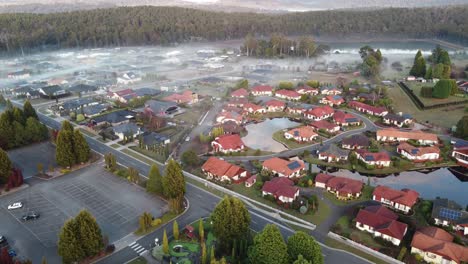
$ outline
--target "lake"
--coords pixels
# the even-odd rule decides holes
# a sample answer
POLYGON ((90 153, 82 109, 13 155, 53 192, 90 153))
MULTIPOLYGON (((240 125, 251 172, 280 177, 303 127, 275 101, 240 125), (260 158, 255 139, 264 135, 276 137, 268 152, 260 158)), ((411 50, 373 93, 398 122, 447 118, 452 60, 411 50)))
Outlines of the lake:
MULTIPOLYGON (((437 197, 447 198, 455 201, 464 207, 468 204, 468 181, 462 182, 446 168, 442 168, 426 174, 415 171, 402 172, 397 176, 392 175, 384 177, 371 177, 370 180, 372 186, 383 185, 397 189, 408 188, 413 189, 419 192, 422 198, 429 199, 434 199, 437 197)), ((364 181, 362 182, 367 183, 367 177, 347 170, 340 170, 331 174, 338 176, 343 176, 364 181)), ((320 169, 314 166, 314 170, 317 171, 320 169)))
POLYGON ((248 133, 247 136, 243 137, 242 139, 246 146, 253 149, 259 149, 265 151, 280 152, 288 149, 283 145, 272 138, 272 135, 279 130, 287 128, 294 127, 301 124, 298 122, 291 121, 287 118, 276 118, 274 119, 268 119, 263 122, 255 124, 250 124, 245 127, 248 133))

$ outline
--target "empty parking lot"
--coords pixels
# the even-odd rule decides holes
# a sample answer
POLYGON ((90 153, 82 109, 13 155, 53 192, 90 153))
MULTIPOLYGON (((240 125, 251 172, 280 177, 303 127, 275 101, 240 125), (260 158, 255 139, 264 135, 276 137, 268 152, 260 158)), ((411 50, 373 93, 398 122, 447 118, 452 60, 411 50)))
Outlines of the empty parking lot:
MULTIPOLYGON (((15 241, 15 229, 21 229, 30 233, 30 242, 35 241, 37 247, 25 247, 27 251, 41 250, 41 248, 52 248, 56 246, 59 232, 65 220, 76 215, 81 209, 87 209, 95 216, 104 234, 108 236, 110 241, 115 241, 132 232, 138 227, 138 216, 145 211, 152 213, 156 217, 160 217, 164 210, 165 202, 153 196, 149 195, 142 189, 129 183, 125 180, 117 177, 109 173, 102 168, 102 164, 96 164, 89 167, 62 177, 48 181, 34 180, 31 187, 16 193, 0 198, 1 214, 5 214, 16 221, 8 221, 5 225, 0 218, 0 234, 7 236, 10 241, 15 241), (36 212, 41 214, 39 220, 22 221, 21 217, 28 212, 36 212), (7 211, 7 205, 18 201, 23 202, 24 208, 7 211)), ((25 256, 36 256, 38 252, 23 252, 18 248, 20 255, 25 256)), ((16 241, 20 244, 24 241, 16 241)))

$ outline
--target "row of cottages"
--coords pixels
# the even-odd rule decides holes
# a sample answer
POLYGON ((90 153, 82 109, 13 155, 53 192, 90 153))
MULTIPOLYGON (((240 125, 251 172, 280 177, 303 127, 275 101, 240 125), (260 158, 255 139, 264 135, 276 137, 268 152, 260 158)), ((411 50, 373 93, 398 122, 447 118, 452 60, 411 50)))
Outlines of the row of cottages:
POLYGON ((333 144, 328 144, 319 149, 318 152, 318 159, 323 161, 330 162, 339 162, 348 160, 349 155, 350 151, 348 150, 342 149, 337 146, 333 144))
POLYGON ((453 242, 454 238, 452 235, 440 228, 434 227, 425 227, 416 231, 411 242, 411 254, 417 254, 423 257, 424 261, 429 263, 446 264, 448 263, 453 264, 468 263, 468 248, 453 242))
POLYGON ((453 201, 443 198, 439 198, 434 200, 433 201, 433 207, 431 216, 434 220, 435 224, 445 227, 450 227, 466 236, 468 235, 468 212, 464 210, 460 205, 453 201))
POLYGON ((397 152, 403 156, 404 157, 410 160, 415 162, 419 162, 432 161, 439 160, 440 156, 440 149, 436 146, 419 147, 415 147, 405 142, 403 142, 397 146, 397 152))
POLYGON ((316 89, 310 87, 306 85, 305 85, 298 87, 296 90, 299 94, 304 95, 318 95, 319 91, 320 90, 316 89))
POLYGON ((273 87, 266 85, 260 85, 252 88, 251 91, 252 95, 257 96, 272 96, 273 94, 273 87))
POLYGON ((265 182, 262 188, 262 196, 271 195, 277 200, 283 203, 291 203, 299 197, 300 189, 294 186, 294 182, 288 178, 282 177, 276 177, 271 180, 266 182, 265 182))
POLYGON ((413 140, 417 142, 421 145, 434 145, 438 143, 438 138, 436 134, 427 133, 420 131, 402 131, 394 129, 383 129, 377 131, 376 136, 377 141, 386 142, 405 142, 409 140, 413 140))
POLYGON ((352 108, 360 112, 362 112, 370 115, 382 117, 388 114, 388 110, 383 107, 377 107, 365 104, 365 103, 360 102, 356 101, 353 101, 348 103, 348 107, 352 108))
POLYGON ((199 102, 199 98, 198 94, 189 90, 188 90, 181 93, 175 93, 165 97, 161 100, 165 101, 174 102, 178 104, 189 104, 187 105, 193 104, 199 102))
POLYGON ((357 159, 368 165, 372 166, 381 167, 389 167, 391 164, 391 159, 388 153, 384 151, 376 152, 371 152, 367 150, 363 149, 357 149, 356 152, 357 159))
POLYGON ((342 104, 346 103, 345 102, 344 98, 339 95, 329 95, 324 97, 319 101, 321 104, 325 104, 331 106, 329 107, 339 106, 342 104))
POLYGON ((354 115, 349 113, 347 113, 340 111, 336 111, 333 116, 333 120, 337 125, 344 126, 357 126, 361 125, 362 121, 362 120, 358 118, 354 115))
POLYGON ((374 190, 372 195, 372 199, 385 205, 391 208, 405 213, 409 213, 410 211, 417 202, 419 197, 419 193, 413 190, 409 189, 396 190, 386 186, 377 186, 374 190))
POLYGON ((292 90, 280 89, 282 90, 275 91, 275 96, 279 98, 285 99, 287 100, 296 101, 300 100, 301 96, 302 95, 293 90, 292 90))
POLYGON ((247 179, 250 175, 246 170, 239 166, 231 164, 230 163, 215 157, 210 157, 202 166, 202 172, 206 175, 208 180, 212 180, 213 179, 218 181, 238 183, 245 179, 247 179))
POLYGON ((390 125, 394 125, 401 128, 403 126, 411 124, 413 120, 410 114, 395 114, 389 113, 382 117, 383 123, 390 125))
POLYGON ((249 92, 244 88, 239 88, 241 89, 236 90, 231 93, 231 97, 236 98, 247 98, 249 96, 249 92))
POLYGON ((370 233, 375 237, 380 237, 385 240, 390 242, 396 246, 399 246, 404 237, 407 232, 408 228, 407 224, 398 221, 398 215, 385 207, 380 205, 370 206, 360 209, 355 219, 357 229, 370 233))
POLYGON ((269 171, 276 175, 279 177, 284 177, 291 178, 300 177, 302 172, 305 170, 305 163, 301 160, 286 160, 276 157, 269 159, 264 161, 262 165, 263 170, 269 171))
POLYGON ((265 107, 267 112, 282 112, 284 111, 286 107, 286 103, 282 101, 276 100, 272 99, 274 100, 267 101, 265 104, 265 107))
POLYGON ((303 127, 298 127, 285 132, 284 135, 285 138, 294 140, 298 142, 310 142, 314 140, 318 137, 318 136, 317 132, 316 134, 313 128, 309 126, 301 126, 303 127))
POLYGON ((349 137, 343 139, 341 143, 341 147, 345 149, 353 150, 360 149, 365 149, 369 148, 370 144, 370 141, 368 137, 361 134, 356 134, 358 135, 353 135, 349 137))
POLYGON ((319 188, 323 188, 330 192, 335 194, 338 199, 345 200, 351 199, 358 198, 362 195, 363 183, 360 181, 347 178, 343 177, 339 177, 327 174, 318 174, 315 179, 315 186, 319 188))
POLYGON ((225 134, 227 135, 223 135, 216 138, 211 142, 211 146, 212 146, 214 152, 230 153, 235 152, 239 152, 243 151, 246 147, 244 143, 238 134, 231 134, 233 135, 225 134))
POLYGON ((314 121, 310 123, 310 126, 317 130, 322 130, 330 134, 332 134, 336 133, 340 130, 340 126, 338 125, 325 120, 320 120, 318 121, 314 121))
POLYGON ((111 92, 113 91, 111 91, 107 93, 107 98, 112 99, 110 100, 118 101, 122 103, 127 104, 131 99, 139 97, 138 96, 133 89, 125 89, 123 90, 111 92))
POLYGON ((335 112, 334 109, 328 106, 324 106, 322 107, 318 107, 311 109, 308 110, 304 112, 304 117, 311 120, 318 121, 323 120, 329 118, 333 116, 335 112))

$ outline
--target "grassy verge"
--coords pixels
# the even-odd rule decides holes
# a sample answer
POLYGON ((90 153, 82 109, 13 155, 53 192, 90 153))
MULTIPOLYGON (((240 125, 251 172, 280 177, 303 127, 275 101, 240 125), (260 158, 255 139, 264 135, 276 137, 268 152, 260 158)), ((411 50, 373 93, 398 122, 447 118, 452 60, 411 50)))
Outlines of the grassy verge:
POLYGON ((129 262, 129 264, 146 264, 147 262, 148 261, 144 258, 142 257, 138 257, 129 262))
POLYGON ((385 264, 388 263, 384 261, 379 258, 373 256, 353 247, 349 246, 344 243, 339 242, 334 239, 330 238, 327 238, 325 242, 326 245, 334 248, 344 250, 351 253, 355 254, 377 264, 385 264))
POLYGON ((166 159, 164 156, 160 155, 159 154, 155 152, 149 151, 145 149, 140 148, 136 146, 131 146, 133 147, 128 147, 131 149, 143 155, 156 160, 162 163, 163 163, 167 160, 166 159))
POLYGON ((303 147, 311 145, 318 143, 316 142, 311 142, 299 143, 293 140, 289 140, 284 137, 284 133, 281 129, 280 131, 275 132, 272 137, 275 140, 287 146, 287 148, 292 149, 300 148, 303 147))
POLYGON ((128 155, 141 161, 147 164, 151 164, 155 162, 154 161, 147 158, 128 149, 122 149, 121 151, 128 155))
POLYGON ((116 148, 118 148, 122 146, 119 144, 112 144, 111 147, 116 148))

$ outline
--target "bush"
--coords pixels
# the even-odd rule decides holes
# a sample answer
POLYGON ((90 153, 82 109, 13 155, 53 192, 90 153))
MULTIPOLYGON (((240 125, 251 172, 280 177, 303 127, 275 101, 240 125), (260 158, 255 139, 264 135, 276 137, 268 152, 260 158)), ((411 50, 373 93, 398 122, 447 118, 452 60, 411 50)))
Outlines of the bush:
POLYGON ((423 256, 419 255, 420 254, 415 254, 414 257, 418 262, 422 262, 424 260, 423 256))
POLYGON ((432 95, 434 98, 445 99, 443 98, 448 98, 452 91, 452 81, 447 79, 443 79, 443 80, 438 81, 436 85, 434 87, 432 95))
POLYGON ((433 87, 428 87, 424 86, 426 87, 422 87, 420 92, 420 96, 426 98, 432 98, 433 92, 433 87))
POLYGON ((162 224, 162 220, 160 218, 156 218, 158 219, 154 219, 151 223, 151 226, 153 227, 160 226, 158 225, 162 224))

